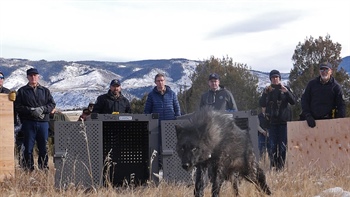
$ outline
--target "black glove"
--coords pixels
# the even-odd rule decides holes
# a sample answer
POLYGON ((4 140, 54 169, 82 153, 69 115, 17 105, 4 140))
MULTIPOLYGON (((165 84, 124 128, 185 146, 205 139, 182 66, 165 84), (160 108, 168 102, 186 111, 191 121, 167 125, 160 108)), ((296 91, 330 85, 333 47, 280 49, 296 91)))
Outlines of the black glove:
POLYGON ((307 115, 306 116, 306 120, 309 127, 314 128, 316 125, 316 123, 313 117, 309 114, 307 115))
POLYGON ((31 114, 33 117, 42 119, 46 116, 43 114, 44 108, 42 105, 41 107, 31 108, 31 114))

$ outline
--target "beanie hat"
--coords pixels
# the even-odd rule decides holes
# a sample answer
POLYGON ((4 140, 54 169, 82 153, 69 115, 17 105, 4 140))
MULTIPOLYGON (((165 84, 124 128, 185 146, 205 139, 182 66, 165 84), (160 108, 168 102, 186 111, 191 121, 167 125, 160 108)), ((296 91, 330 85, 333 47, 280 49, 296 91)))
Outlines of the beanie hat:
POLYGON ((269 75, 270 81, 272 77, 277 76, 281 79, 281 75, 279 71, 277 70, 272 70, 269 75))

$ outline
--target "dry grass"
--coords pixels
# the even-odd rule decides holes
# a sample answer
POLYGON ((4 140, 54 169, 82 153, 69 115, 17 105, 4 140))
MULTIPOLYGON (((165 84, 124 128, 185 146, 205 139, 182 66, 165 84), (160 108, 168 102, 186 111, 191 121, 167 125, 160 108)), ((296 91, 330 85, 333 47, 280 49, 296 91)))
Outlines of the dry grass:
MULTIPOLYGON (((13 177, 9 177, 0 183, 0 196, 59 196, 71 196, 78 197, 82 196, 95 197, 103 196, 110 197, 117 196, 124 197, 137 197, 141 196, 152 197, 157 197, 161 196, 168 197, 174 197, 193 196, 194 185, 183 184, 179 183, 170 183, 163 181, 157 185, 150 183, 147 185, 135 187, 128 186, 116 188, 107 183, 107 187, 103 187, 91 190, 77 186, 71 186, 64 190, 60 190, 55 187, 55 173, 54 166, 52 162, 52 156, 50 156, 49 165, 51 169, 47 172, 35 171, 31 173, 27 173, 18 168, 13 177)), ((339 169, 332 167, 326 170, 305 167, 292 172, 286 170, 278 172, 269 169, 266 159, 261 162, 261 166, 264 170, 266 174, 267 182, 270 187, 274 197, 312 197, 320 194, 327 189, 336 187, 340 187, 347 191, 350 191, 350 165, 343 169, 339 169)), ((239 188, 240 197, 255 197, 266 196, 258 191, 253 185, 243 180, 239 188)), ((233 191, 229 183, 225 183, 221 189, 221 196, 233 196, 233 191)), ((205 196, 211 196, 210 186, 205 187, 205 196)), ((341 195, 333 194, 321 195, 323 197, 341 197, 341 195)))
MULTIPOLYGON (((40 171, 35 171, 31 173, 26 173, 19 169, 16 169, 15 178, 8 178, 0 183, 0 196, 73 196, 77 197, 82 196, 123 196, 127 197, 132 196, 170 196, 193 196, 193 185, 188 185, 177 183, 167 183, 165 180, 158 185, 151 183, 145 186, 117 188, 109 187, 104 187, 89 191, 84 188, 78 187, 71 187, 65 190, 60 191, 54 187, 54 169, 52 165, 49 172, 45 173, 40 171)), ((314 196, 329 188, 340 187, 348 191, 350 190, 350 173, 349 169, 343 170, 332 168, 326 172, 314 169, 301 169, 297 172, 288 172, 287 170, 280 172, 266 170, 267 181, 273 192, 272 196, 301 197, 314 196)), ((239 188, 241 196, 266 196, 257 191, 253 185, 243 180, 239 188)), ((222 188, 221 192, 221 196, 232 196, 232 190, 229 183, 225 183, 222 188)), ((205 196, 211 196, 209 185, 205 190, 205 196)), ((330 196, 341 196, 339 195, 324 195, 325 197, 330 196)))

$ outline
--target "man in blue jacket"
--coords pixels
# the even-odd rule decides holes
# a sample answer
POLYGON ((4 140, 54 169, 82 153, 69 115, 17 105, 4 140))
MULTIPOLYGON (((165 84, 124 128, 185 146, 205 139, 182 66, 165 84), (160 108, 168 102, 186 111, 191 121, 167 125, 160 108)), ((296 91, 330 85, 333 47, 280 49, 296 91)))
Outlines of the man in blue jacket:
POLYGON ((45 87, 39 84, 39 75, 38 70, 34 68, 27 69, 27 74, 28 84, 22 87, 18 90, 15 102, 15 109, 19 116, 22 123, 22 131, 24 134, 24 168, 30 172, 34 170, 33 149, 36 141, 39 152, 38 161, 38 168, 42 170, 48 170, 48 160, 47 145, 49 126, 49 115, 51 111, 55 108, 56 104, 48 88, 45 87))
MULTIPOLYGON (((144 112, 145 114, 158 113, 159 115, 159 127, 158 144, 159 142, 158 152, 160 152, 162 142, 161 141, 161 135, 160 122, 163 120, 172 120, 176 119, 176 117, 181 115, 179 102, 178 101, 177 96, 174 91, 172 91, 170 87, 166 85, 165 84, 165 76, 160 73, 155 76, 155 77, 154 81, 156 85, 153 89, 148 95, 145 105, 144 112)), ((160 168, 162 164, 161 159, 159 156, 160 168)))
POLYGON ((159 73, 155 77, 155 81, 156 87, 153 88, 153 89, 148 95, 145 105, 144 112, 145 114, 158 113, 159 115, 159 120, 172 120, 176 119, 176 117, 181 115, 179 102, 178 101, 177 96, 174 91, 172 91, 170 87, 166 85, 165 84, 165 77, 164 75, 159 73))

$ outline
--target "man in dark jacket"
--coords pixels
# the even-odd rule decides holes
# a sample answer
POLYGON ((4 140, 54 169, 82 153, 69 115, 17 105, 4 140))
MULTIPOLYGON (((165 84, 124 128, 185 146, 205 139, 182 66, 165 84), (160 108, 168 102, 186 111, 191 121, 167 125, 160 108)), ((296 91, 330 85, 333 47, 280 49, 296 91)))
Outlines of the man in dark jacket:
POLYGON ((118 113, 132 113, 131 110, 130 103, 128 99, 122 95, 121 90, 121 84, 120 80, 114 79, 113 79, 110 84, 110 88, 108 92, 108 93, 98 96, 97 100, 93 108, 92 113, 107 114, 112 114, 113 112, 118 113))
POLYGON ((207 105, 213 106, 214 109, 219 110, 223 110, 232 112, 234 111, 238 111, 236 103, 233 96, 231 92, 220 85, 220 78, 218 74, 214 73, 213 73, 209 75, 208 83, 209 87, 208 91, 202 94, 200 102, 200 108, 207 105))
POLYGON ((285 86, 281 83, 281 76, 279 70, 272 70, 269 75, 271 83, 272 84, 265 88, 259 101, 260 107, 266 108, 265 114, 270 126, 268 130, 270 143, 270 165, 278 170, 282 170, 284 167, 286 157, 287 143, 287 121, 291 121, 291 112, 290 105, 294 105, 296 102, 296 98, 289 87, 285 86))
POLYGON ((49 115, 51 111, 55 108, 56 104, 49 90, 45 87, 39 84, 39 75, 38 70, 34 68, 27 69, 27 74, 28 84, 22 87, 18 90, 17 95, 15 102, 15 109, 19 116, 22 123, 22 130, 24 134, 24 148, 25 146, 24 155, 24 163, 25 170, 34 171, 33 149, 36 141, 39 152, 38 161, 38 165, 39 169, 46 170, 48 169, 48 160, 47 145, 49 125, 49 115))
POLYGON ((304 92, 301 99, 302 109, 301 119, 307 120, 308 125, 312 128, 316 126, 315 120, 323 119, 340 118, 345 117, 346 108, 343 94, 341 86, 338 83, 332 76, 332 65, 327 62, 320 64, 319 76, 312 80, 308 83, 304 92))
POLYGON ((3 86, 4 80, 5 80, 4 75, 2 71, 0 71, 0 93, 10 93, 10 90, 6 88, 3 86))

